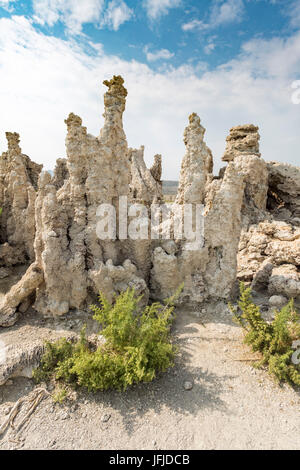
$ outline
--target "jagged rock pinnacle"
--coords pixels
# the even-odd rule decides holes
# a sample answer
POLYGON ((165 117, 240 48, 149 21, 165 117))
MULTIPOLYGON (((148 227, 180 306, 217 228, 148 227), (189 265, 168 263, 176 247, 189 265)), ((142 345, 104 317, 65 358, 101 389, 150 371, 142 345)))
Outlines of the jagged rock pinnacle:
POLYGON ((6 132, 6 136, 8 144, 8 151, 10 152, 14 152, 19 154, 21 153, 21 149, 19 145, 20 141, 20 136, 18 133, 14 132, 15 133, 10 132, 6 132))
POLYGON ((116 97, 120 97, 121 96, 125 98, 126 98, 128 94, 127 89, 123 86, 124 82, 124 80, 119 74, 118 76, 114 75, 112 79, 103 81, 103 84, 109 88, 108 93, 116 97))

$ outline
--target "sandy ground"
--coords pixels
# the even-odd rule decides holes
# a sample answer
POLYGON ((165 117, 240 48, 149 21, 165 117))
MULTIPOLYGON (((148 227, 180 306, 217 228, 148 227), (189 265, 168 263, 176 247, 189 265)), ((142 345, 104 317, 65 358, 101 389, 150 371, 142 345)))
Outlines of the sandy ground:
MULTIPOLYGON (((123 393, 113 392, 98 393, 94 395, 81 392, 61 405, 54 404, 50 397, 43 400, 19 432, 10 428, 0 438, 0 449, 155 449, 186 450, 195 449, 300 449, 300 391, 286 385, 280 386, 273 382, 266 371, 257 371, 250 366, 253 356, 248 348, 242 344, 242 330, 231 321, 231 316, 224 311, 213 318, 203 316, 200 320, 184 312, 178 312, 173 332, 175 341, 181 349, 175 367, 159 377, 152 384, 140 384, 123 393), (185 390, 184 385, 187 380, 193 384, 192 390, 185 390)), ((20 397, 28 396, 35 386, 31 379, 16 378, 0 388, 0 428, 12 407, 20 397)), ((48 325, 35 325, 31 317, 25 318, 11 330, 0 329, 0 338, 9 335, 22 339, 22 332, 33 333, 30 328, 48 329, 48 325)), ((20 422, 23 411, 15 422, 20 422)))

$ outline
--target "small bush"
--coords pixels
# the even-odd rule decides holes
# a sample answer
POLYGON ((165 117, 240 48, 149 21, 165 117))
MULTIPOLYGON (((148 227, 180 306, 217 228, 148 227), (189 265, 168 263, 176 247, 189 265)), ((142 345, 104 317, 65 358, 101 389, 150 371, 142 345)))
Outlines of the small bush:
POLYGON ((73 343, 63 339, 55 343, 47 343, 39 368, 34 371, 34 377, 38 382, 48 381, 53 377, 66 383, 84 387, 90 391, 105 390, 113 388, 124 390, 130 385, 140 382, 151 382, 159 371, 163 372, 172 366, 176 351, 170 340, 170 328, 173 318, 174 302, 182 290, 181 285, 175 295, 167 301, 164 307, 158 302, 146 307, 141 313, 139 306, 141 297, 137 298, 134 291, 129 289, 117 297, 113 305, 100 293, 100 306, 91 306, 95 319, 102 328, 101 334, 107 341, 95 350, 91 349, 86 338, 85 330, 82 331, 80 341, 73 343))
POLYGON ((246 287, 242 282, 240 285, 240 299, 238 305, 241 311, 241 315, 237 315, 237 309, 230 305, 231 310, 237 323, 241 325, 246 330, 245 343, 251 346, 253 351, 262 353, 262 360, 256 363, 257 368, 267 364, 269 372, 279 381, 285 381, 295 385, 300 385, 300 367, 292 362, 292 357, 295 351, 293 348, 293 342, 300 339, 300 317, 294 306, 294 301, 292 300, 285 306, 281 310, 276 312, 274 320, 270 323, 266 322, 262 317, 259 307, 254 304, 251 295, 251 289, 246 287))
POLYGON ((56 403, 63 404, 63 403, 67 397, 68 393, 68 391, 64 388, 58 388, 60 389, 56 389, 52 395, 53 402, 56 403))

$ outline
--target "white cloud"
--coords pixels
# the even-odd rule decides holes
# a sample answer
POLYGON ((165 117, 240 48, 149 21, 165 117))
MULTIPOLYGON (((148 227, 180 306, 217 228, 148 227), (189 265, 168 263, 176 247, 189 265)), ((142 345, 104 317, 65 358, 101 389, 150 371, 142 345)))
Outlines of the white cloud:
POLYGON ((203 20, 194 19, 189 22, 182 25, 182 29, 185 31, 190 31, 197 30, 201 31, 213 29, 217 27, 222 25, 226 25, 239 22, 243 19, 244 9, 244 5, 243 0, 214 0, 212 5, 208 22, 206 24, 203 20))
POLYGON ((151 62, 162 59, 167 60, 171 59, 175 54, 170 52, 169 50, 165 49, 158 50, 153 52, 150 52, 148 47, 147 45, 144 49, 148 61, 151 62))
POLYGON ((87 23, 99 23, 101 18, 102 12, 104 5, 104 0, 79 0, 33 0, 33 4, 34 12, 36 16, 36 20, 42 24, 46 24, 52 26, 59 21, 64 22, 68 30, 74 34, 77 34, 81 32, 82 24, 87 23))
POLYGON ((216 46, 217 45, 213 42, 209 42, 204 46, 204 50, 205 54, 209 55, 210 54, 215 50, 216 46))
POLYGON ((13 10, 13 3, 14 3, 18 0, 0 0, 0 7, 1 7, 10 12, 13 10))
POLYGON ((127 21, 133 16, 133 12, 126 4, 123 0, 112 0, 108 5, 108 7, 104 14, 103 25, 106 25, 113 30, 117 31, 122 24, 127 21))
POLYGON ((5 131, 15 131, 21 134, 21 147, 26 154, 49 169, 54 167, 56 159, 65 155, 65 142, 66 128, 64 120, 71 111, 81 116, 84 124, 92 134, 98 135, 103 123, 103 94, 106 88, 100 84, 114 74, 123 74, 129 92, 124 120, 124 125, 130 147, 146 146, 146 162, 150 167, 154 153, 163 153, 164 178, 176 179, 179 175, 181 161, 185 151, 182 139, 183 131, 188 122, 188 115, 192 112, 197 112, 207 130, 205 141, 212 148, 217 168, 225 148, 225 139, 231 126, 251 122, 260 126, 262 156, 267 160, 287 161, 299 166, 299 146, 300 105, 292 105, 292 82, 299 79, 300 61, 300 32, 287 39, 255 40, 245 44, 239 57, 214 70, 199 73, 195 67, 186 65, 176 68, 170 66, 163 72, 156 72, 144 64, 134 61, 128 62, 117 57, 103 54, 100 44, 94 46, 95 52, 92 56, 87 55, 82 46, 72 39, 64 40, 44 35, 36 30, 28 20, 22 17, 0 18, 0 100, 1 104, 0 123, 0 141, 1 151, 6 150, 5 131))
POLYGON ((179 7, 181 4, 181 0, 144 0, 144 7, 146 8, 147 12, 148 15, 151 20, 155 20, 159 18, 164 15, 168 14, 169 10, 173 8, 179 7))
POLYGON ((182 29, 185 31, 199 30, 203 30, 208 28, 208 24, 206 24, 202 21, 197 19, 194 19, 189 22, 182 25, 182 29))
POLYGON ((296 28, 300 28, 300 2, 299 0, 295 0, 291 2, 291 3, 288 10, 288 14, 290 17, 290 21, 292 26, 296 28))
POLYGON ((244 5, 243 0, 229 0, 223 1, 217 0, 214 4, 212 9, 211 16, 211 24, 214 26, 229 24, 235 22, 240 22, 243 16, 244 10, 244 5))
POLYGON ((130 19, 133 13, 123 0, 111 0, 105 10, 105 0, 33 0, 34 14, 34 20, 40 24, 52 26, 59 21, 63 22, 66 26, 68 32, 75 35, 81 33, 82 25, 86 23, 93 23, 100 27, 106 26, 114 30, 118 30, 121 24, 130 19))

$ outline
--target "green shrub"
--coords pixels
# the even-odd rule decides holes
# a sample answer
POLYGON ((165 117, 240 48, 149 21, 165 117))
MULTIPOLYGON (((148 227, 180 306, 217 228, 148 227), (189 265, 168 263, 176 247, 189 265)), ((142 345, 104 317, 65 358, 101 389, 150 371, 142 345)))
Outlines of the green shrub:
POLYGON ((82 331, 80 340, 73 343, 64 339, 60 340, 54 344, 47 342, 39 368, 34 371, 34 377, 38 382, 48 381, 52 378, 71 384, 84 387, 90 391, 105 390, 113 388, 124 390, 130 385, 140 382, 151 382, 159 371, 165 371, 172 366, 176 351, 170 340, 170 328, 173 318, 174 302, 182 290, 181 285, 175 295, 167 301, 164 307, 159 303, 155 303, 145 308, 142 312, 139 306, 141 297, 137 298, 133 289, 120 294, 112 305, 101 293, 99 296, 100 306, 91 306, 95 319, 102 328, 101 334, 106 340, 105 344, 93 349, 89 344, 86 338, 85 330, 82 331))
POLYGON ((64 388, 57 388, 52 395, 53 402, 56 403, 63 404, 63 403, 67 397, 68 393, 68 391, 64 388))
POLYGON ((238 305, 241 311, 241 315, 237 315, 237 309, 230 305, 231 310, 237 323, 241 325, 246 330, 245 343, 251 346, 253 351, 262 353, 262 360, 256 363, 257 368, 267 364, 269 372, 279 381, 286 381, 292 384, 300 385, 300 367, 292 362, 292 357, 295 351, 293 348, 293 342, 300 339, 300 317, 294 306, 294 301, 292 300, 285 306, 280 311, 276 311, 274 320, 270 323, 266 322, 262 317, 259 307, 254 304, 251 295, 251 289, 245 287, 244 283, 240 283, 240 299, 238 305))

